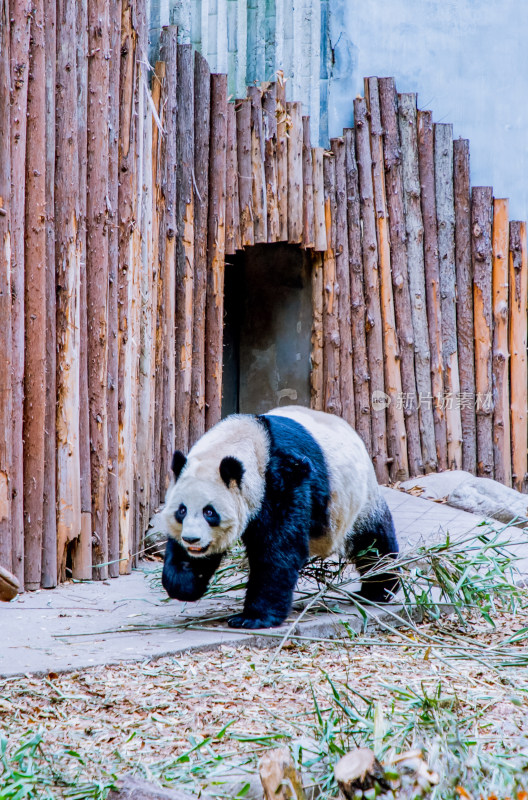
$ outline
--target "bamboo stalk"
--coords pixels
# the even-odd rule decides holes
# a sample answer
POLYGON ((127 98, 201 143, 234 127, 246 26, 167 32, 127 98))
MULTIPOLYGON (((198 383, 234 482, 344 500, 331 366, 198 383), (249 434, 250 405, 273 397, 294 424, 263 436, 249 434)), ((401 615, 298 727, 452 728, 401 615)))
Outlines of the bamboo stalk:
POLYGON ((241 243, 242 247, 254 245, 253 205, 252 186, 251 141, 251 99, 236 100, 237 124, 237 142, 240 220, 241 243))
POLYGON ((475 356, 476 414, 477 449, 477 474, 482 477, 494 478, 493 433, 492 364, 493 311, 492 298, 492 225, 493 191, 491 187, 473 187, 471 210, 473 283, 475 356))
MULTIPOLYGON (((58 577, 63 581, 66 576, 67 549, 70 543, 78 540, 81 534, 80 460, 78 411, 80 398, 79 356, 80 350, 80 280, 81 276, 80 251, 77 238, 79 207, 79 161, 77 129, 77 89, 76 72, 70 69, 76 58, 76 10, 74 0, 64 0, 57 3, 57 42, 61 44, 57 51, 56 100, 58 108, 56 134, 55 176, 56 283, 57 287, 57 395, 56 418, 57 444, 57 547, 58 577)), ((91 571, 87 570, 83 577, 91 577, 91 571)))
POLYGON ((323 336, 323 255, 317 252, 312 257, 312 311, 313 315, 312 322, 311 349, 311 407, 317 410, 323 411, 324 401, 324 385, 323 352, 324 345, 323 336))
POLYGON ((288 135, 287 153, 288 173, 288 242, 296 244, 302 242, 303 228, 303 177, 302 156, 303 136, 301 103, 297 102, 286 103, 287 112, 290 119, 290 125, 288 135))
POLYGON ((492 271, 493 315, 493 404, 494 408, 493 427, 494 473, 495 479, 511 487, 511 450, 509 366, 508 317, 509 289, 508 268, 509 233, 508 214, 508 199, 495 199, 493 203, 493 264, 492 271))
POLYGON ((513 487, 519 491, 526 491, 528 474, 527 444, 528 438, 528 428, 526 396, 526 388, 528 384, 527 351, 528 340, 527 331, 528 276, 528 259, 526 235, 526 222, 511 221, 509 228, 509 276, 510 298, 509 339, 510 348, 511 429, 512 471, 513 487))
POLYGON ((287 128, 288 126, 288 116, 285 97, 285 84, 283 80, 279 79, 276 86, 276 92, 277 142, 276 148, 277 170, 277 187, 278 203, 279 225, 279 241, 288 241, 288 148, 287 128))
POLYGON ((417 475, 426 470, 430 471, 435 460, 432 417, 429 421, 430 427, 425 437, 426 457, 422 458, 415 372, 415 346, 408 272, 404 199, 400 141, 398 126, 396 92, 393 78, 385 78, 378 81, 380 103, 381 123, 384 131, 383 148, 386 199, 389 221, 392 286, 400 362, 403 399, 402 405, 406 426, 409 468, 411 475, 417 475))
MULTIPOLYGON (((208 64, 202 56, 195 54, 195 99, 194 103, 195 123, 195 142, 194 146, 195 168, 195 209, 194 232, 195 284, 194 301, 192 403, 191 401, 189 444, 192 445, 205 431, 205 328, 207 277, 207 242, 209 186, 210 110, 210 94, 211 80, 208 64)), ((236 216, 237 233, 233 237, 233 246, 240 247, 240 228, 239 223, 237 165, 235 152, 235 165, 232 177, 235 186, 232 193, 232 202, 237 204, 233 212, 233 220, 236 216)), ((236 149, 236 114, 234 104, 230 104, 231 123, 228 116, 228 126, 236 149)))
POLYGON ((251 164, 252 186, 252 200, 254 235, 255 244, 267 242, 267 219, 266 196, 266 187, 264 163, 265 150, 262 115, 262 97, 260 89, 256 86, 248 87, 248 94, 251 104, 251 164))
POLYGON ((264 93, 262 99, 265 146, 265 170, 266 192, 267 222, 268 242, 273 243, 279 241, 279 212, 277 178, 277 119, 276 115, 277 103, 277 86, 274 82, 264 93))
POLYGON ((239 214, 238 177, 236 112, 234 103, 229 102, 227 109, 227 144, 226 167, 226 255, 234 255, 237 249, 241 248, 239 214))
POLYGON ((225 211, 227 80, 227 75, 211 75, 211 125, 209 175, 208 267, 206 319, 206 429, 219 421, 221 414, 222 382, 223 320, 224 273, 225 263, 225 211))
POLYGON ((402 401, 402 386, 400 368, 400 356, 397 339, 391 275, 391 257, 384 173, 382 132, 377 78, 368 78, 365 82, 365 93, 369 110, 374 200, 378 248, 380 293, 383 339, 383 348, 385 375, 385 390, 388 400, 386 412, 388 453, 391 459, 390 472, 392 480, 405 480, 409 474, 407 447, 407 440, 402 401))
POLYGON ((370 413, 369 380, 365 319, 365 301, 363 283, 363 271, 361 245, 360 199, 358 179, 358 170, 355 152, 355 138, 353 129, 344 130, 345 150, 347 224, 351 314, 351 329, 353 345, 353 366, 356 432, 360 435, 370 455, 372 448, 370 413))
POLYGON ((0 351, 3 355, 0 365, 0 455, 0 566, 11 572, 13 551, 11 520, 12 413, 11 362, 11 221, 10 210, 11 180, 10 69, 9 54, 10 18, 7 0, 0 2, 0 115, 4 123, 0 127, 0 210, 0 291, 0 351))
POLYGON ((448 463, 451 468, 459 469, 462 465, 462 435, 460 409, 456 400, 460 394, 460 388, 456 328, 456 284, 454 220, 453 163, 452 124, 434 124, 434 135, 435 192, 437 213, 442 333, 442 343, 446 408, 445 407, 447 437, 448 463))
POLYGON ((372 161, 366 102, 363 98, 355 98, 354 105, 355 133, 361 207, 363 273, 366 304, 366 329, 367 349, 370 378, 370 394, 372 445, 372 457, 379 483, 387 483, 389 479, 385 406, 386 401, 385 392, 383 354, 383 341, 379 287, 378 256, 371 162, 372 161))
POLYGON ((335 247, 336 277, 339 298, 338 302, 339 314, 339 378, 340 386, 341 416, 355 428, 355 417, 352 350, 350 282, 347 225, 346 153, 344 139, 331 139, 331 148, 334 155, 335 167, 335 247))
POLYGON ((175 325, 176 393, 175 439, 177 448, 186 452, 189 444, 189 422, 191 398, 194 276, 194 193, 193 182, 194 160, 194 70, 192 45, 179 44, 178 49, 177 116, 176 176, 177 218, 176 268, 176 312, 175 325))
POLYGON ((307 115, 302 117, 303 133, 303 148, 302 152, 303 192, 303 248, 313 248, 315 243, 314 223, 313 173, 311 144, 310 139, 310 119, 307 115))
MULTIPOLYGON (((437 461, 439 470, 447 469, 448 464, 446 419, 443 401, 444 395, 444 366, 442 346, 442 322, 440 292, 440 277, 435 189, 434 160, 434 143, 432 117, 431 112, 425 111, 417 113, 417 132, 419 163, 419 179, 421 187, 421 212, 423 220, 423 246, 428 330, 430 349, 431 381, 437 461)), ((416 114, 416 95, 399 95, 401 113, 400 122, 400 131, 403 141, 405 130, 405 118, 414 109, 412 113, 416 114), (407 115, 403 109, 408 109, 407 115)), ((408 253, 409 275, 417 250, 411 251, 411 238, 408 237, 408 253)), ((421 236, 418 229, 415 240, 418 252, 421 251, 421 236)), ((415 326, 415 341, 418 345, 423 339, 415 326)), ((425 318, 425 304, 421 315, 425 318)), ((415 294, 411 286, 411 295, 415 294)), ((418 386, 419 393, 423 390, 418 386)))
POLYGON ((339 304, 335 254, 336 248, 336 206, 335 187, 336 181, 334 156, 327 155, 323 162, 324 178, 326 234, 328 246, 323 256, 323 385, 324 394, 323 410, 337 415, 341 415, 340 373, 339 304))
POLYGON ((457 289, 457 331, 459 358, 460 384, 460 406, 463 444, 462 457, 462 468, 476 475, 477 469, 476 419, 475 412, 474 320, 473 315, 473 270, 471 258, 471 231, 469 149, 469 140, 459 139, 453 143, 454 171, 456 277, 457 289))
POLYGON ((325 215, 324 185, 323 166, 324 149, 320 147, 312 148, 312 166, 313 188, 314 218, 314 249, 318 252, 325 252, 327 245, 325 215))

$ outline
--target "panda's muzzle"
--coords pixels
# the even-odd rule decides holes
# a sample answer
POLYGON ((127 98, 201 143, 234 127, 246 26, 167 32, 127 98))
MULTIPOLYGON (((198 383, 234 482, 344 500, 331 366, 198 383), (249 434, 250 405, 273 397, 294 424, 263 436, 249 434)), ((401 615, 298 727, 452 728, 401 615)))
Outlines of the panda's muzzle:
POLYGON ((201 555, 206 553, 210 546, 210 543, 208 543, 204 546, 197 546, 196 543, 200 541, 200 537, 181 536, 182 541, 189 552, 197 555, 201 555))

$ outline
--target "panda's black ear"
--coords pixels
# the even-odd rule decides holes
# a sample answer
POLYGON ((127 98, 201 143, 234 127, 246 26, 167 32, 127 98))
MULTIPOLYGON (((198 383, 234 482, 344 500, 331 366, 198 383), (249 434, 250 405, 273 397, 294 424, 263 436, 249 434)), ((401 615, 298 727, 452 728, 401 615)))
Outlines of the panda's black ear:
POLYGON ((242 479, 244 472, 244 467, 242 463, 234 457, 228 456, 223 458, 220 464, 220 475, 223 481, 229 489, 232 479, 236 482, 238 488, 240 489, 242 479))
POLYGON ((171 467, 174 475, 175 480, 177 480, 187 461, 186 456, 180 451, 175 451, 173 455, 171 467))

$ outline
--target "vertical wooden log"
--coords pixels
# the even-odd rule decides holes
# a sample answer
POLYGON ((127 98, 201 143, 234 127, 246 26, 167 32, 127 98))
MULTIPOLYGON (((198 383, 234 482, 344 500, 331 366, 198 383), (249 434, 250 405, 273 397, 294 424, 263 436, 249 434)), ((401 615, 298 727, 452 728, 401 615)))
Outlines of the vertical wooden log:
POLYGON ((225 250, 225 193, 226 169, 227 76, 219 74, 211 76, 211 125, 209 175, 208 263, 207 303, 206 308, 206 428, 212 427, 221 417, 223 349, 223 309, 225 250))
POLYGON ((226 175, 226 255, 234 255, 241 246, 239 214, 238 175, 237 142, 236 119, 236 112, 234 103, 230 102, 227 109, 227 140, 226 175))
POLYGON ((10 212, 11 178, 10 71, 9 52, 10 18, 7 0, 1 0, 0 5, 0 116, 4 122, 0 127, 0 318, 3 322, 0 326, 0 351, 3 355, 0 365, 0 558, 0 566, 11 572, 13 555, 11 523, 12 408, 11 399, 12 394, 11 383, 11 221, 10 212))
POLYGON ((383 347, 385 375, 385 393, 389 397, 386 411, 388 452, 390 459, 390 473, 392 480, 405 480, 409 474, 407 447, 407 437, 404 418, 402 398, 402 386, 400 368, 400 357, 397 339, 391 275, 391 257, 384 173, 382 131, 377 78, 370 78, 365 81, 365 92, 369 111, 374 199, 378 250, 380 293, 383 334, 383 347))
POLYGON ((12 570, 20 584, 24 586, 24 528, 23 505, 23 422, 24 386, 24 243, 27 107, 29 64, 30 26, 32 7, 32 0, 14 0, 10 4, 9 14, 12 21, 10 28, 11 92, 11 279, 12 306, 11 311, 12 335, 12 451, 11 508, 12 550, 13 557, 12 570))
POLYGON ((354 110, 356 145, 356 155, 358 167, 361 204, 362 253, 365 299, 367 349, 370 378, 370 398, 372 442, 372 457, 378 481, 385 484, 389 481, 386 420, 386 403, 383 356, 383 337, 380 302, 376 224, 371 164, 372 160, 366 102, 363 98, 355 98, 354 103, 354 110))
POLYGON ((335 167, 335 246, 336 280, 338 288, 339 330, 340 349, 339 354, 339 376, 340 388, 341 416, 355 428, 355 419, 352 349, 351 309, 347 222, 346 153, 344 139, 331 139, 331 148, 334 155, 335 167))
POLYGON ((45 67, 46 81, 45 98, 46 132, 45 136, 46 146, 46 345, 46 398, 44 456, 43 535, 41 584, 43 588, 54 588, 57 583, 57 560, 56 479, 56 284, 54 191, 55 193, 55 102, 56 78, 56 0, 44 0, 45 34, 45 67))
POLYGON ((25 333, 24 412, 24 447, 23 451, 24 483, 24 581, 27 590, 40 589, 43 539, 44 443, 46 396, 46 169, 45 56, 44 0, 34 0, 31 31, 28 90, 26 159, 25 246, 25 266, 24 329, 25 333))
POLYGON ((303 188, 302 155, 303 135, 301 102, 286 103, 290 122, 287 151, 288 165, 288 242, 293 243, 301 243, 303 231, 303 188))
MULTIPOLYGON (((211 81, 209 68, 205 59, 201 55, 195 54, 195 97, 194 104, 195 124, 194 128, 195 190, 194 205, 195 209, 194 232, 195 283, 194 302, 192 400, 190 414, 190 425, 189 442, 191 446, 205 431, 205 328, 207 277, 207 243, 209 187, 210 108, 210 93, 211 81)), ((230 104, 230 118, 228 115, 228 128, 236 149, 236 114, 234 104, 230 104)), ((233 233, 235 229, 235 216, 237 234, 233 236, 233 245, 236 249, 240 248, 239 210, 237 205, 233 212, 233 233)), ((231 194, 233 204, 238 203, 238 167, 235 150, 235 160, 233 180, 236 185, 231 194)))
POLYGON ((252 184, 251 139, 251 99, 236 100, 237 137, 238 175, 239 187, 240 223, 241 243, 242 247, 254 245, 253 205, 252 184))
POLYGON ((176 185, 177 206, 176 287, 175 349, 176 359, 176 403, 175 440, 177 448, 187 452, 189 440, 189 422, 191 399, 193 313, 194 265, 194 194, 193 181, 194 159, 194 70, 192 46, 180 44, 178 48, 177 123, 177 145, 176 156, 177 160, 176 185))
POLYGON ((70 68, 75 62, 76 40, 76 24, 75 1, 64 0, 57 3, 57 45, 56 100, 58 112, 56 129, 55 180, 56 277, 57 299, 57 397, 56 418, 57 440, 57 555, 59 578, 65 580, 66 573, 67 548, 70 542, 75 542, 81 535, 79 412, 80 297, 80 251, 78 243, 79 187, 79 163, 77 129, 77 89, 76 72, 70 68))
POLYGON ((509 235, 509 270, 510 304, 509 332, 510 352, 511 425, 512 471, 513 487, 519 491, 526 491, 528 475, 528 465, 527 452, 528 430, 526 391, 528 380, 527 351, 528 342, 527 331, 528 275, 528 259, 526 235, 526 222, 510 222, 509 235))
POLYGON ((176 188, 175 182, 176 152, 177 30, 173 25, 163 30, 161 38, 161 57, 166 65, 166 76, 162 94, 161 104, 164 109, 164 135, 161 145, 161 190, 163 211, 160 224, 160 254, 164 300, 163 317, 163 337, 164 343, 160 462, 160 495, 163 500, 169 482, 171 461, 174 448, 175 389, 175 352, 174 348, 175 286, 176 188))
POLYGON ((472 258, 474 285, 475 365, 476 401, 477 462, 477 474, 482 477, 494 478, 493 435, 492 362, 493 313, 492 296, 492 225, 493 191, 491 187, 473 187, 471 208, 472 248, 472 258))
POLYGON ((456 328, 456 283, 454 221, 453 162, 452 125, 434 124, 434 135, 435 192, 437 215, 442 331, 442 344, 444 367, 445 405, 448 458, 449 467, 459 469, 462 465, 462 437, 460 408, 457 402, 460 392, 456 328))
POLYGON ((339 300, 336 269, 336 227, 335 160, 333 156, 327 155, 323 164, 324 176, 325 210, 327 249, 323 257, 323 380, 324 398, 323 411, 341 416, 340 373, 339 300))
POLYGON ((493 304, 493 402, 494 410, 493 427, 494 473, 495 479, 511 487, 510 393, 509 378, 508 306, 509 299, 508 260, 509 242, 508 199, 495 199, 493 206, 493 265, 492 282, 493 304))
POLYGON ((313 187, 314 219, 314 249, 318 252, 325 252, 327 245, 325 215, 324 184, 323 166, 324 150, 322 147, 312 148, 312 165, 313 187))
POLYGON ((370 454, 372 447, 370 417, 371 412, 370 403, 368 362, 366 345, 365 304, 361 243, 360 200, 358 178, 358 171, 355 153, 355 138, 353 129, 344 130, 345 152, 347 225, 351 313, 351 330, 353 346, 353 364, 355 411, 355 427, 370 454))
POLYGON ((400 141, 398 126, 396 92, 393 78, 382 78, 378 83, 380 102, 381 123, 384 132, 383 147, 386 198, 390 230, 390 247, 393 296, 400 358, 403 399, 402 404, 407 435, 408 458, 410 474, 415 475, 432 468, 436 462, 432 418, 429 419, 430 428, 425 437, 425 444, 429 449, 423 459, 421 446, 414 357, 415 346, 407 259, 407 243, 400 141))
POLYGON ((264 166, 264 138, 262 114, 262 96, 259 88, 255 86, 248 88, 248 94, 251 104, 251 163, 252 185, 252 199, 254 234, 254 243, 267 243, 267 219, 266 196, 266 186, 264 166))
POLYGON ((278 242, 280 233, 277 176, 277 119, 276 115, 277 99, 277 87, 274 82, 264 93, 262 99, 265 146, 265 171, 268 243, 278 242))
POLYGON ((313 186, 313 177, 312 154, 310 139, 310 118, 306 116, 302 116, 303 134, 303 148, 302 152, 303 192, 303 248, 313 248, 315 243, 314 228, 314 209, 313 186))
POLYGON ((81 580, 92 579, 92 529, 91 496, 90 435, 89 422, 87 304, 86 269, 86 219, 87 197, 87 104, 88 82, 88 43, 87 0, 76 0, 77 96, 78 161, 79 167, 79 204, 77 236, 80 266, 80 306, 79 353, 80 357, 79 374, 79 434, 81 533, 80 537, 72 542, 72 576, 81 580))
MULTIPOLYGON (((438 237, 436 209, 434 162, 434 143, 432 117, 431 112, 425 111, 417 114, 417 129, 419 161, 419 179, 421 187, 421 214, 423 218, 423 244, 428 331, 430 348, 431 382, 433 400, 434 422, 438 468, 442 470, 447 469, 448 463, 446 418, 444 408, 444 366, 442 350, 442 324, 440 290, 440 274, 438 248, 438 237)), ((400 132, 403 144, 406 129, 410 119, 416 114, 416 95, 403 95, 399 96, 400 116, 400 132)), ((412 250, 412 239, 408 232, 408 255, 409 273, 411 277, 416 250, 412 250)), ((415 341, 418 345, 422 340, 419 330, 415 326, 415 341)), ((415 293, 411 287, 411 297, 415 293)), ((422 389, 419 384, 418 389, 421 394, 422 389)))
POLYGON ((288 241, 288 130, 288 116, 285 97, 285 86, 284 81, 279 79, 276 86, 276 93, 277 143, 276 149, 277 169, 277 184, 279 227, 279 241, 288 241))
POLYGON ((119 529, 118 458, 118 281, 119 259, 118 196, 119 108, 119 98, 121 47, 121 4, 110 4, 110 13, 109 132, 108 197, 109 216, 108 225, 108 255, 109 261, 108 284, 108 388, 107 392, 108 428, 108 503, 107 507, 108 543, 108 573, 110 577, 118 577, 119 573, 120 542, 119 529))
POLYGON ((323 257, 321 253, 315 252, 312 258, 312 315, 311 358, 311 407, 322 412, 324 405, 324 384, 323 351, 324 346, 323 335, 323 308, 324 300, 323 257))
POLYGON ((457 292, 457 327, 460 381, 460 407, 463 445, 462 450, 462 468, 476 475, 477 462, 475 400, 474 332, 473 311, 473 272, 471 256, 470 172, 469 167, 469 141, 460 139, 453 142, 454 176, 456 280, 457 292))

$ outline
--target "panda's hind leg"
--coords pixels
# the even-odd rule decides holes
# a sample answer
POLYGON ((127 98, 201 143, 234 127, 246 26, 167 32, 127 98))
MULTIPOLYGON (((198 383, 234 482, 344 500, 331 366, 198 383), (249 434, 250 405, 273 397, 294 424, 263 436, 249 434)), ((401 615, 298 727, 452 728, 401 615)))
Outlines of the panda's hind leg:
POLYGON ((399 588, 398 567, 388 568, 384 571, 368 577, 368 573, 374 569, 379 559, 388 557, 396 560, 398 553, 398 545, 392 516, 384 499, 380 497, 375 507, 357 519, 346 541, 346 558, 354 563, 362 579, 360 595, 367 600, 378 603, 390 601, 399 588))

